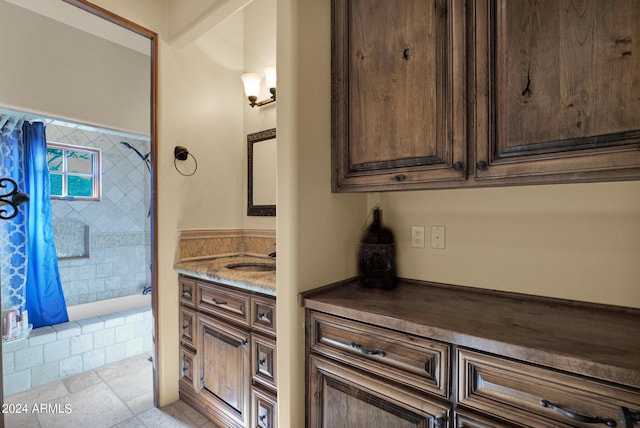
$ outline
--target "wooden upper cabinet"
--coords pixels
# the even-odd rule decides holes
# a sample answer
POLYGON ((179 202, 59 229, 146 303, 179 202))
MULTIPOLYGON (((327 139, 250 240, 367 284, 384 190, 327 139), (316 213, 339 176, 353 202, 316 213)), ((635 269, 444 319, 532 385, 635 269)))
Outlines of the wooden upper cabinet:
POLYGON ((476 168, 475 179, 490 185, 491 180, 516 183, 638 178, 640 174, 640 51, 637 47, 640 40, 640 3, 636 0, 593 0, 573 1, 543 0, 481 0, 474 2, 475 7, 472 73, 475 97, 474 107, 476 168))
POLYGON ((397 0, 333 0, 332 5, 332 112, 333 190, 337 192, 391 190, 423 188, 427 183, 466 179, 464 69, 464 7, 461 0, 397 0))

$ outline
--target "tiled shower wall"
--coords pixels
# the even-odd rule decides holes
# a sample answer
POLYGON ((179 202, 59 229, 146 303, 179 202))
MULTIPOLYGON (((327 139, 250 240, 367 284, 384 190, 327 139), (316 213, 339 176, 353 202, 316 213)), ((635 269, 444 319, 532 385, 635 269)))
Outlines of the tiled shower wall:
POLYGON ((102 199, 98 201, 76 201, 52 200, 52 207, 56 246, 58 250, 60 276, 67 306, 141 293, 150 283, 149 184, 149 175, 143 160, 133 151, 119 143, 126 141, 144 155, 149 152, 149 141, 122 136, 109 131, 91 130, 86 127, 69 127, 49 123, 46 128, 47 141, 101 149, 102 171, 102 199), (85 242, 89 251, 85 257, 68 259, 63 258, 65 247, 72 243, 85 242), (89 226, 87 227, 64 227, 71 224, 89 226))

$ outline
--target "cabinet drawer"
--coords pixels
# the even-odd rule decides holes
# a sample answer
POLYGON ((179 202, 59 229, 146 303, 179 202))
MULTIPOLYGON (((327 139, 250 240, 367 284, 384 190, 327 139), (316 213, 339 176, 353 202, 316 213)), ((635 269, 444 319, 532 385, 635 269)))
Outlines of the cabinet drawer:
POLYGON ((197 281, 198 297, 197 304, 199 309, 248 326, 249 324, 249 295, 242 292, 211 283, 206 283, 197 281))
POLYGON ((179 280, 180 302, 185 305, 195 307, 196 303, 196 281, 192 279, 180 275, 179 280))
POLYGON ((182 344, 189 345, 190 347, 195 348, 194 341, 196 334, 195 330, 196 328, 196 316, 195 312, 186 308, 182 307, 180 309, 180 330, 181 334, 180 339, 182 344))
POLYGON ((590 379, 562 373, 556 371, 498 357, 460 349, 458 353, 459 384, 458 393, 459 403, 486 413, 492 414, 521 426, 541 426, 556 427, 560 426, 589 427, 594 424, 607 424, 611 426, 618 421, 618 411, 621 405, 636 411, 640 408, 640 394, 631 390, 590 379))
POLYGON ((275 390, 276 388, 276 344, 275 340, 255 334, 252 334, 252 374, 254 381, 261 383, 275 390))
POLYGON ((182 347, 180 349, 180 381, 187 385, 192 389, 197 392, 198 385, 195 381, 198 370, 196 366, 197 362, 196 354, 189 349, 182 347))
POLYGON ((276 335, 276 300, 260 296, 251 296, 251 324, 254 329, 263 332, 274 335, 276 335))
POLYGON ((381 328, 316 312, 310 312, 308 323, 310 330, 309 344, 313 351, 353 365, 391 380, 448 398, 449 346, 442 343, 381 328))
POLYGON ((260 428, 277 428, 277 401, 275 396, 260 389, 252 385, 251 392, 252 410, 251 427, 260 428))

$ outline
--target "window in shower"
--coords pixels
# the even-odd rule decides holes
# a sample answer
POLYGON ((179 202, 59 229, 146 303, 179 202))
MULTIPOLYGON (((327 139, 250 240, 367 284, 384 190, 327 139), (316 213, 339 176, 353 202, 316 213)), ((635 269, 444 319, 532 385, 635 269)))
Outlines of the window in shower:
POLYGON ((97 201, 101 199, 100 170, 100 149, 69 145, 52 142, 47 142, 47 161, 50 174, 51 194, 52 199, 80 200, 93 200, 97 201))

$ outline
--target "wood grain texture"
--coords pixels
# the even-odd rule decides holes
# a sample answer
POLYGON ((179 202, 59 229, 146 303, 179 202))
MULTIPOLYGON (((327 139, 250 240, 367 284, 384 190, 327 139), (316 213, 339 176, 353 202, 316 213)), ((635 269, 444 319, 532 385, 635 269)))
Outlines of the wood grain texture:
POLYGON ((640 408, 640 394, 628 391, 621 388, 575 376, 563 374, 559 372, 469 350, 460 350, 458 355, 459 365, 459 403, 483 412, 499 416, 503 419, 514 423, 523 422, 523 426, 574 427, 592 427, 594 422, 579 421, 550 408, 541 405, 542 400, 546 400, 572 413, 595 419, 617 423, 619 407, 640 408))
POLYGON ((422 182, 444 180, 463 180, 466 175, 465 155, 464 72, 464 6, 460 0, 400 0, 392 2, 381 0, 333 0, 332 5, 332 111, 333 191, 357 191, 418 188, 422 182))
POLYGON ((383 382, 372 376, 363 373, 351 367, 337 363, 325 358, 313 355, 309 359, 309 384, 308 405, 309 417, 307 425, 309 428, 332 427, 366 428, 377 427, 412 428, 436 426, 436 417, 447 422, 450 412, 450 405, 414 391, 383 382))
POLYGON ((640 310, 588 304, 509 293, 491 292, 471 288, 421 282, 401 279, 394 290, 373 290, 359 288, 355 280, 341 282, 317 292, 312 291, 302 294, 304 304, 307 308, 402 332, 484 351, 548 367, 640 389, 640 340, 640 310))
POLYGON ((640 162, 640 97, 635 89, 640 86, 640 56, 632 54, 640 38, 640 3, 633 0, 610 1, 600 0, 571 1, 567 0, 483 0, 475 3, 473 52, 474 62, 472 85, 477 98, 471 105, 474 111, 476 159, 484 164, 476 169, 475 180, 491 180, 495 183, 514 184, 525 182, 552 182, 625 177, 638 178, 640 162))

